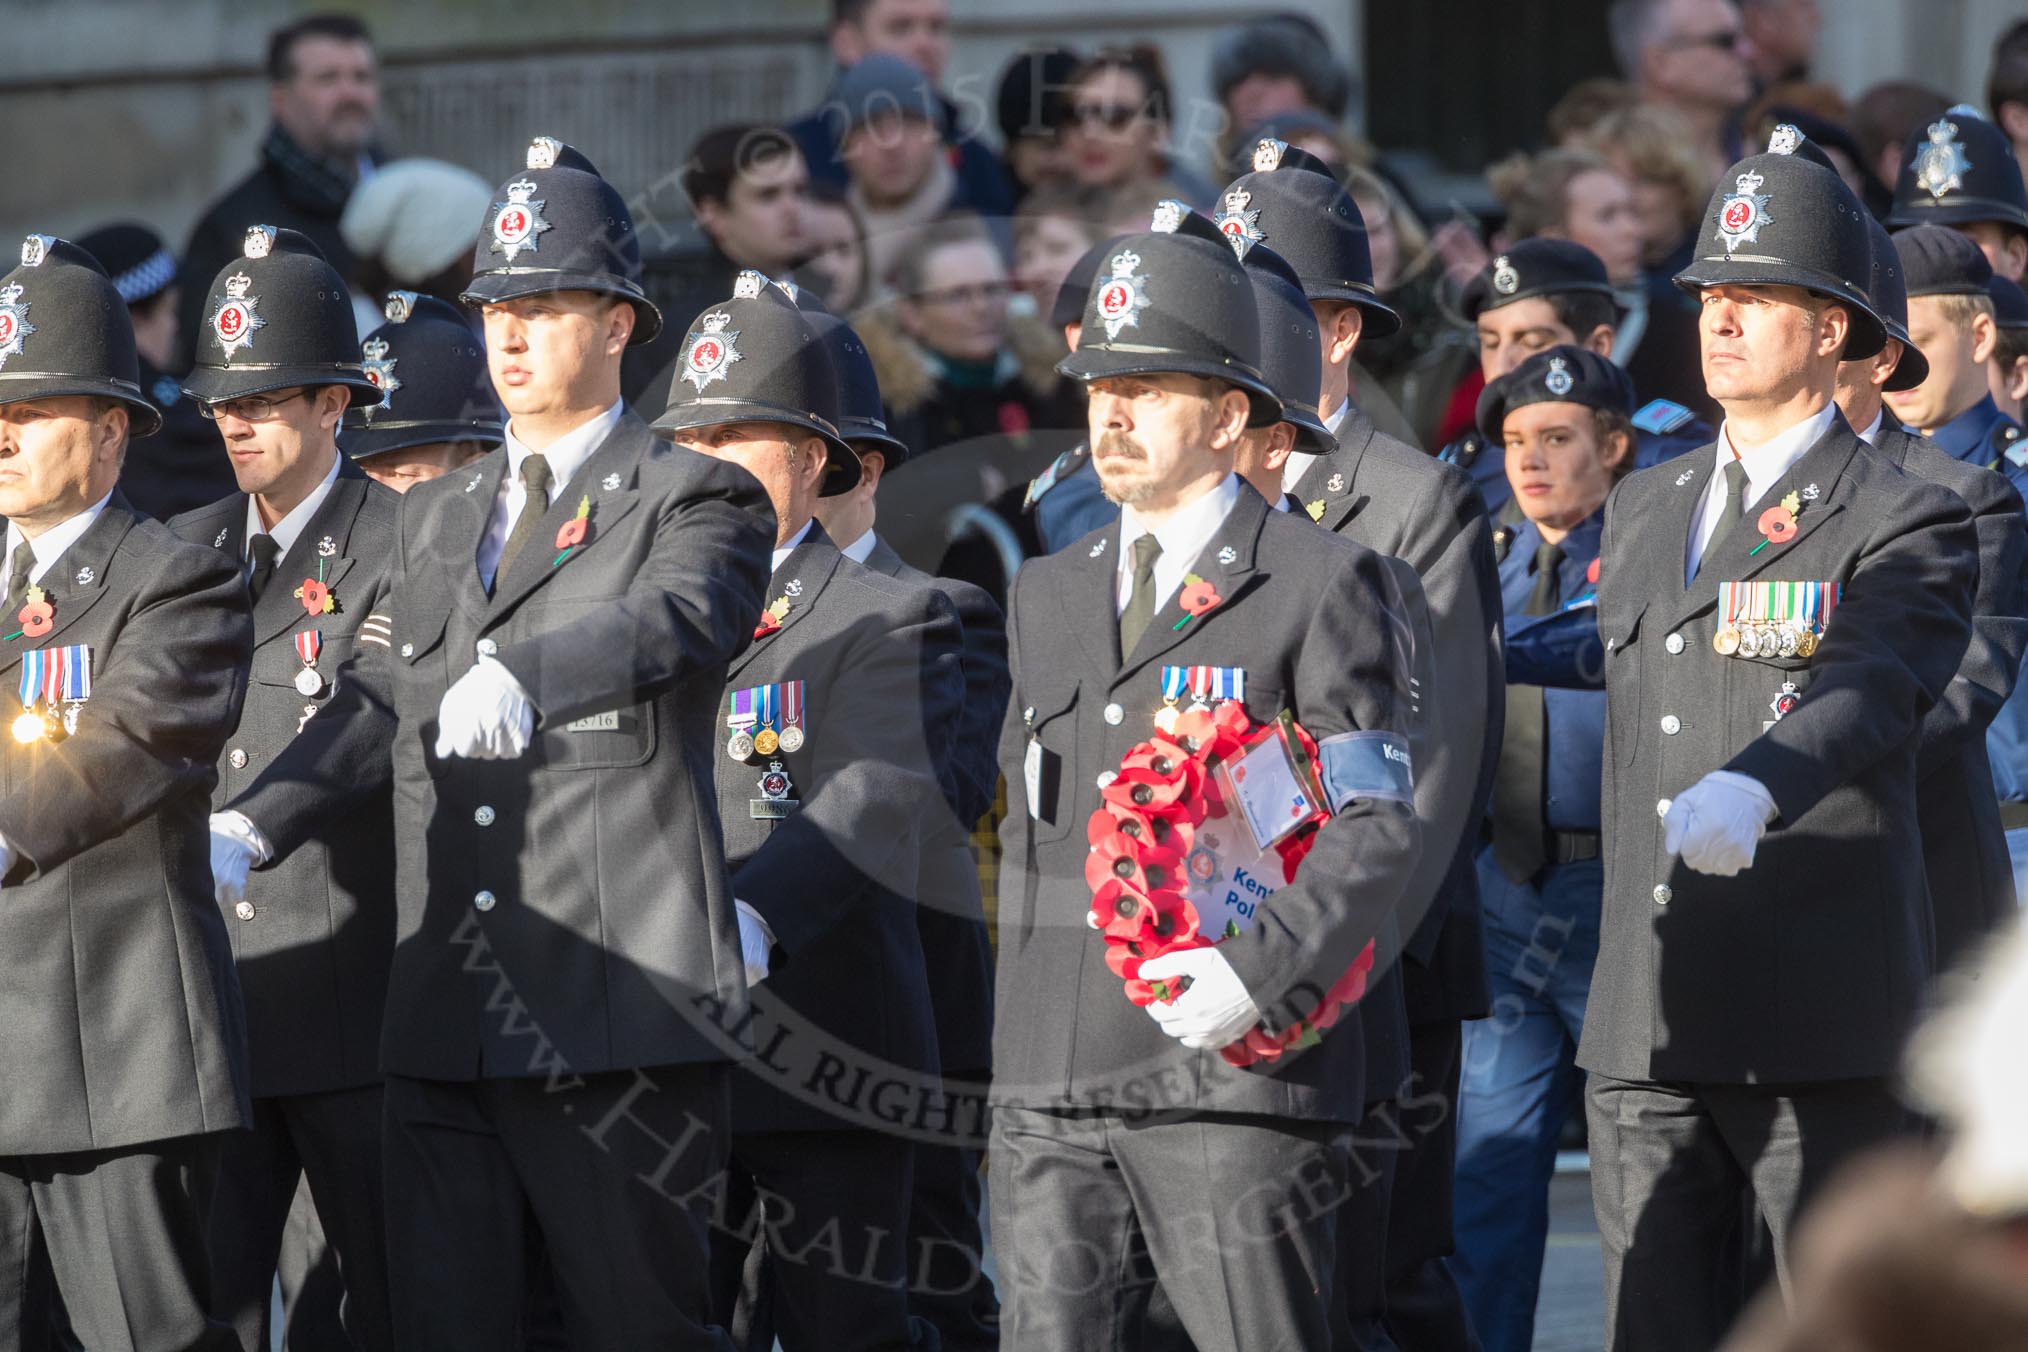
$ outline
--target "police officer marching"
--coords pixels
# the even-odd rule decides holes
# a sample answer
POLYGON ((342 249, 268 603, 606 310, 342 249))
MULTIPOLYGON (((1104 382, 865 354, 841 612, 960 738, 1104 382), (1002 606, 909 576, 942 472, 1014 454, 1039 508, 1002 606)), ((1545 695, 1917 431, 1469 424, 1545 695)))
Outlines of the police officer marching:
MULTIPOLYGON (((1186 1335, 1199 1349, 1330 1345, 1337 1210, 1296 1199, 1299 1177, 1338 1199, 1351 1189, 1351 1134, 1365 1110, 1362 1039, 1330 1032, 1298 1054, 1241 1068, 1220 1053, 1240 1040, 1293 1034, 1366 945, 1385 929, 1415 864, 1418 831, 1410 804, 1408 657, 1383 558, 1271 507, 1232 473, 1243 431, 1281 421, 1280 402, 1260 374, 1260 317, 1243 268, 1228 248, 1188 234, 1152 232, 1118 242, 1089 297, 1079 346, 1061 368, 1087 383, 1096 467, 1121 520, 1021 570, 1008 614, 1016 687, 1001 745, 1002 770, 1020 794, 1004 823, 990 1176, 1006 1345, 1039 1349, 1105 1346, 1158 1279, 1186 1335), (1137 979, 1164 984, 1144 1010, 1130 1002, 1095 930, 1089 825, 1128 750, 1152 735, 1160 712, 1191 688, 1258 723, 1286 711, 1319 741, 1329 809, 1301 873, 1271 897, 1272 919, 1208 946, 1146 960, 1137 979), (1241 1198, 1278 1216, 1276 1234, 1242 1233, 1241 1198)), ((1116 916, 1140 914, 1119 897, 1116 916)))
POLYGON ((1692 262, 1676 279, 1700 298, 1704 380, 1727 414, 1712 447, 1623 480, 1606 507, 1598 620, 1606 641, 1605 882, 1601 943, 1578 1058, 1586 1070, 1594 1200, 1605 1253, 1609 1347, 1707 1349, 1721 1339, 1743 1281, 1740 1238, 1755 1214, 1765 1220, 1784 1281, 1794 1218, 1830 1168, 1906 1127, 1892 1084, 1907 1028, 1930 987, 1931 915, 1916 821, 1915 731, 1956 670, 1969 633, 1978 548, 1967 507, 1948 490, 1904 476, 1859 442, 1832 402, 1839 364, 1878 352, 1886 329, 1854 280, 1872 273, 1865 211, 1836 175, 1796 154, 1772 152, 1733 165, 1706 209, 1692 262))
MULTIPOLYGON (((379 1021, 393 952, 395 867, 391 803, 384 788, 315 824, 303 846, 223 901, 246 1005, 255 1117, 224 1157, 211 1215, 214 1314, 234 1324, 245 1352, 269 1346, 270 1296, 291 1203, 305 1176, 323 1229, 338 1257, 346 1290, 345 1331, 359 1348, 392 1348, 380 1159, 379 1021)), ((254 226, 241 257, 220 270, 205 304, 206 323, 185 389, 217 427, 241 491, 169 523, 183 539, 220 551, 245 570, 256 630, 253 664, 239 724, 219 764, 218 806, 241 793, 331 697, 335 672, 354 652, 387 597, 399 501, 339 455, 336 432, 348 406, 378 404, 382 393, 358 363, 355 322, 342 280, 309 240, 293 231, 254 226)), ((237 821, 227 815, 216 838, 228 850, 237 821)))
MULTIPOLYGON (((20 703, 0 752, 0 957, 10 1011, 0 1062, 8 1091, 0 1101, 0 1256, 11 1274, 30 1273, 33 1250, 45 1249, 72 1327, 87 1347, 225 1352, 239 1345, 230 1328, 209 1319, 205 1218, 227 1131, 249 1122, 247 1057, 239 987, 201 844, 218 757, 239 717, 253 635, 243 575, 237 565, 136 514, 115 488, 130 435, 152 432, 161 421, 140 390, 133 334, 115 287, 91 257, 65 240, 28 236, 20 265, 0 281, 0 515, 6 516, 6 631, 0 634, 0 675, 20 703)), ((48 1346, 32 1296, 15 1285, 5 1346, 48 1346)))
POLYGON ((517 1344, 521 1302, 539 1252, 555 1274, 566 1332, 578 1348, 723 1348, 723 1335, 709 1326, 706 1221, 691 1196, 721 1169, 744 995, 737 923, 712 810, 718 700, 726 669, 759 618, 771 523, 765 496, 749 476, 692 456, 670 456, 619 400, 620 356, 662 322, 641 291, 638 243, 625 204, 579 151, 539 137, 482 221, 467 300, 482 310, 493 386, 510 415, 502 447, 461 471, 418 485, 403 499, 390 600, 368 620, 328 702, 251 787, 230 804, 241 848, 214 861, 228 894, 249 863, 290 855, 328 817, 392 780, 396 811, 397 937, 381 1046, 387 1107, 384 1152, 396 1342, 407 1347, 494 1349, 517 1344))
MULTIPOLYGON (((910 1329, 907 1249, 913 1141, 858 1091, 839 1092, 841 1074, 875 1062, 903 1082, 909 1101, 939 1093, 937 1037, 915 912, 926 823, 943 811, 940 765, 957 730, 964 697, 957 613, 937 589, 897 581, 846 559, 812 517, 816 500, 852 490, 861 468, 839 431, 838 383, 828 344, 780 285, 746 270, 730 298, 694 317, 656 430, 674 438, 681 459, 706 458, 741 467, 768 488, 776 534, 769 602, 749 646, 728 668, 716 795, 754 990, 750 1027, 762 1055, 734 1081, 729 1189, 765 1215, 761 1293, 774 1331, 787 1349, 910 1348, 926 1338, 910 1329)), ((736 1231, 716 1237, 712 1276, 722 1322, 731 1324, 749 1250, 736 1231)))
POLYGON ((501 443, 504 414, 491 386, 483 343, 453 305, 409 290, 389 293, 384 309, 386 322, 367 335, 360 345, 361 365, 383 396, 381 402, 348 411, 340 432, 340 448, 370 478, 398 493, 458 469, 501 443))

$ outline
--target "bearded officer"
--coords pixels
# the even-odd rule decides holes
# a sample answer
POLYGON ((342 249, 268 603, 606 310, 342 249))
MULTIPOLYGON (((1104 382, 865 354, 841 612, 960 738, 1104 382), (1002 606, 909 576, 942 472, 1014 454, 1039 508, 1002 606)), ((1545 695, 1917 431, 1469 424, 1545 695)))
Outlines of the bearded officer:
MULTIPOLYGON (((9 1088, 0 1111, 0 1259, 12 1275, 29 1271, 32 1247, 45 1248, 72 1327, 89 1348, 227 1351, 239 1346, 229 1327, 206 1319, 205 1215, 225 1133, 248 1122, 246 1049, 240 995, 223 922, 212 902, 202 834, 218 756, 239 716, 253 636, 239 567, 138 515, 115 489, 130 434, 153 432, 161 419, 140 392, 133 334, 118 293, 94 259, 69 242, 34 234, 0 287, 0 509, 9 522, 0 675, 22 704, 0 749, 0 946, 9 1010, 0 1067, 9 1088)), ((0 1311, 0 1347, 34 1348, 47 1343, 17 1276, 0 1311)))
POLYGON ((1232 473, 1243 431, 1281 420, 1279 403, 1259 373, 1259 316, 1243 269, 1229 249, 1183 234, 1129 236, 1107 260, 1065 371, 1087 382, 1098 473, 1125 510, 1119 522, 1021 570, 1008 617, 1016 685, 1001 745, 1002 772, 1021 790, 1003 825, 991 1176, 1005 1343, 1025 1348, 1106 1348, 1157 1279, 1198 1349, 1328 1345, 1337 1226, 1335 1200, 1350 1188, 1352 1130, 1364 1112, 1363 1041, 1331 1032, 1307 1050, 1242 1070, 1219 1053, 1245 1036, 1291 1033, 1388 921, 1414 867, 1418 840, 1407 761, 1408 658, 1382 557, 1272 509, 1232 473), (1173 1002, 1131 1005, 1090 926, 1087 825, 1129 748, 1149 737, 1164 701, 1165 665, 1231 691, 1257 723, 1286 711, 1322 744, 1331 809, 1298 879, 1274 894, 1268 918, 1223 944, 1150 959, 1139 976, 1176 985, 1173 1002), (1255 1207, 1275 1215, 1275 1229, 1262 1236, 1255 1207))
POLYGON ((340 447, 368 477, 398 493, 461 468, 501 444, 504 415, 490 382, 484 345, 455 307, 436 297, 401 290, 389 292, 384 309, 385 321, 360 344, 361 365, 383 395, 381 403, 348 410, 340 431, 340 447))
POLYGON ((1958 495, 1972 512, 1979 543, 1979 571, 1973 607, 1973 633, 1963 661, 1945 694, 1925 717, 1917 762, 1919 824, 1935 922, 1937 967, 1945 971, 1977 956, 1985 939, 2019 909, 2005 823, 2021 815, 1996 795, 1996 788, 2023 783, 2028 766, 2021 749, 2028 738, 2028 701, 2019 692, 2018 673, 2028 641, 2028 539, 2022 497, 2010 481, 1994 470, 1965 462, 1936 443, 1896 424, 1884 411, 1883 393, 1922 386, 1929 372, 1927 357, 1910 341, 1904 276, 1897 244, 1877 223, 1871 223, 1872 267, 1869 297, 1888 335, 1879 354, 1840 365, 1836 397, 1842 416, 1882 457, 1913 476, 1940 484, 1958 495))
POLYGON ((826 337, 839 385, 838 429, 861 463, 860 482, 815 504, 817 520, 847 558, 894 579, 942 592, 956 610, 961 631, 964 692, 958 730, 940 767, 947 809, 925 822, 916 914, 937 1033, 940 1069, 949 1117, 943 1142, 916 1141, 909 1223, 909 1309, 936 1330, 946 1352, 985 1352, 998 1347, 998 1302, 984 1268, 983 1102, 990 1076, 993 956, 983 910, 980 865, 972 850, 971 831, 993 809, 999 785, 995 751, 1010 692, 1004 614, 985 591, 961 580, 931 576, 909 566, 875 530, 878 482, 888 466, 904 462, 908 449, 887 430, 875 367, 856 333, 802 289, 797 302, 826 337))
POLYGON ((1793 154, 1766 153, 1733 165, 1707 208, 1692 262, 1676 280, 1700 297, 1704 379, 1727 415, 1712 448, 1625 479, 1607 505, 1598 624, 1606 637, 1605 886, 1601 943, 1582 1039, 1595 1202, 1605 1256, 1609 1347, 1708 1349, 1720 1340, 1744 1281, 1739 1240, 1756 1211, 1771 1230, 1777 1269, 1785 1279, 1793 1220, 1830 1168, 1907 1125, 1892 1086, 1907 1028, 1930 986, 1932 940, 1916 807, 1916 731, 1966 651, 1978 548, 1966 505, 1948 490, 1904 476, 1858 442, 1832 402, 1839 363, 1879 351, 1885 328, 1854 282, 1872 271, 1864 209, 1834 173, 1793 154))
MULTIPOLYGON (((346 1291, 345 1332, 362 1349, 391 1348, 381 1179, 378 1051, 394 933, 394 855, 391 804, 384 785, 346 811, 324 817, 290 856, 256 875, 225 915, 246 1004, 254 1117, 223 1158, 211 1216, 212 1312, 235 1326, 244 1352, 268 1348, 271 1297, 285 1225, 300 1179, 306 1178, 322 1228, 339 1259, 346 1291)), ((357 362, 357 333, 344 283, 311 241, 297 232, 258 225, 212 284, 188 392, 216 427, 242 491, 169 523, 183 539, 219 550, 246 571, 256 634, 251 678, 239 725, 219 763, 218 806, 242 792, 331 697, 334 676, 387 598, 399 499, 365 478, 336 449, 339 421, 351 404, 377 405, 382 393, 357 362)), ((296 1329, 298 1312, 285 1306, 283 1316, 296 1329)))
POLYGON ((623 201, 578 151, 542 137, 482 222, 468 299, 483 312, 493 383, 510 416, 504 446, 470 468, 416 487, 403 501, 390 604, 362 624, 360 648, 323 709, 231 809, 242 850, 216 859, 221 894, 236 902, 247 861, 290 855, 324 820, 392 778, 397 820, 397 942, 381 1048, 387 1106, 384 1152, 396 1340, 401 1346, 488 1349, 517 1345, 522 1303, 499 1295, 527 1288, 538 1243, 556 1273, 566 1331, 577 1348, 724 1348, 723 1335, 707 1326, 706 1222, 692 1196, 720 1170, 744 994, 738 924, 713 811, 714 716, 728 661, 748 642, 761 608, 770 528, 766 499, 750 476, 664 450, 619 401, 620 356, 659 328, 660 315, 641 293, 638 245, 623 201))
MULTIPOLYGON (((845 559, 812 516, 816 500, 852 489, 860 466, 838 430, 838 384, 826 342, 781 286, 746 270, 728 300, 695 317, 657 427, 684 450, 744 468, 768 489, 776 535, 769 603, 749 648, 728 669, 716 788, 739 909, 766 929, 771 949, 748 955, 749 969, 766 976, 747 1021, 762 1055, 734 1082, 731 1189, 753 1188, 765 1201, 761 1297, 787 1350, 935 1347, 935 1334, 912 1335, 906 1290, 908 1217, 916 1107, 939 1097, 937 1040, 915 914, 924 822, 944 810, 937 761, 956 733, 964 695, 957 614, 938 590, 896 581, 845 559)), ((729 1319, 749 1247, 721 1239, 713 1262, 721 1312, 729 1319)))
MULTIPOLYGON (((1230 238, 1268 245, 1299 274, 1319 327, 1321 392, 1317 412, 1336 441, 1320 454, 1293 452, 1283 475, 1284 488, 1325 528, 1410 565, 1420 583, 1429 614, 1436 684, 1421 693, 1443 728, 1417 767, 1417 808, 1423 824, 1423 870, 1400 918, 1406 945, 1400 971, 1409 1030, 1400 1101, 1383 1109, 1361 1136, 1409 1143, 1398 1151, 1371 1152, 1389 1190, 1386 1305, 1390 1333, 1403 1344, 1435 1349, 1468 1345, 1461 1300, 1442 1260, 1453 1248, 1450 1223, 1460 1022, 1487 1012, 1474 856, 1500 743, 1503 686, 1495 637, 1500 625, 1499 589, 1486 516, 1464 474, 1381 432, 1350 399, 1349 366, 1361 336, 1393 333, 1400 321, 1376 296, 1364 221, 1354 200, 1313 156, 1270 138, 1256 146, 1253 172, 1237 178, 1221 195, 1217 222, 1230 238)), ((1364 1285, 1341 1272, 1341 1290, 1357 1294, 1364 1285)), ((1344 1249, 1352 1261, 1371 1255, 1344 1249)))

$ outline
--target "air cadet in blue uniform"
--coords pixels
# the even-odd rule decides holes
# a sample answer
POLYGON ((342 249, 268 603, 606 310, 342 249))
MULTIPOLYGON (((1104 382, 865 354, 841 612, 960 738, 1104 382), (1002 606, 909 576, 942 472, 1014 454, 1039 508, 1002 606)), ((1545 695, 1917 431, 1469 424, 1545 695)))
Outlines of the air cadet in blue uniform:
MULTIPOLYGON (((1467 286, 1460 301, 1463 313, 1478 329, 1482 372, 1489 382, 1550 345, 1569 344, 1607 356, 1612 351, 1618 320, 1612 286, 1603 262, 1590 250, 1572 241, 1540 237, 1521 241, 1487 265, 1467 286)), ((1657 398, 1639 406, 1631 421, 1637 436, 1633 469, 1665 462, 1711 440, 1712 429, 1681 404, 1657 398)), ((1475 429, 1443 449, 1438 457, 1470 472, 1489 510, 1504 524, 1515 525, 1523 515, 1513 507, 1500 446, 1475 429)))
POLYGON ((1888 391, 1885 404, 1900 421, 1958 459, 2001 471, 2022 488, 2028 484, 2028 449, 2019 424, 2001 414, 1991 394, 1985 369, 1998 335, 1987 285, 1992 273, 1986 257, 1966 235, 1941 225, 1923 225, 1901 231, 1893 237, 1908 292, 1910 333, 1929 363, 1928 377, 1911 389, 1888 391))
MULTIPOLYGON (((1509 683, 1503 745, 1491 816, 1492 841, 1478 856, 1492 1014, 1464 1029, 1456 1190, 1457 1251, 1450 1262, 1485 1352, 1529 1349, 1548 1227, 1548 1191, 1560 1131, 1582 1087, 1575 1057, 1597 945, 1602 886, 1600 787, 1605 711, 1604 692, 1509 683)), ((1487 387, 1479 402, 1479 433, 1497 446, 1524 519, 1496 535, 1503 602, 1510 631, 1595 603, 1598 552, 1606 496, 1632 460, 1633 382, 1608 357, 1567 344, 1537 353, 1487 387)))

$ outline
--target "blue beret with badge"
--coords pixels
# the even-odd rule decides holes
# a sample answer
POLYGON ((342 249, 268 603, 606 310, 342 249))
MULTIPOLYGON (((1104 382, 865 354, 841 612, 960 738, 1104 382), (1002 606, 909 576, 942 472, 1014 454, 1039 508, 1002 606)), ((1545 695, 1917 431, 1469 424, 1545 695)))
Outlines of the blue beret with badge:
POLYGON ((1495 446, 1504 445, 1504 421, 1511 410, 1539 403, 1566 403, 1631 415, 1635 406, 1635 389, 1625 370, 1604 356, 1567 343, 1537 352, 1486 386, 1478 401, 1475 421, 1482 434, 1495 446))
POLYGON ((1587 291, 1611 297, 1614 291, 1603 261, 1591 250, 1573 241, 1539 236, 1519 241, 1491 261, 1465 286, 1459 305, 1467 321, 1475 321, 1481 313, 1534 297, 1587 291))

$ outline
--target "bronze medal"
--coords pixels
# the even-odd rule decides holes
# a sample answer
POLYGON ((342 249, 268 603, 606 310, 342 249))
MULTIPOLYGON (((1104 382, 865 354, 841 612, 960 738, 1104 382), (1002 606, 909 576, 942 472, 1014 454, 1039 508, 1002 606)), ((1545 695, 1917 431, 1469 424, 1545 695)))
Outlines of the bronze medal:
POLYGON ((763 756, 771 756, 776 752, 779 746, 779 735, 771 728, 765 728, 753 737, 753 745, 756 753, 763 756))
POLYGON ((1806 629, 1797 633, 1797 644, 1796 655, 1805 658, 1812 657, 1818 646, 1818 637, 1814 631, 1806 629))
POLYGON ((1713 640, 1714 649, 1721 655, 1730 656, 1740 652, 1742 638, 1740 630, 1732 625, 1728 624, 1716 630, 1713 640))

